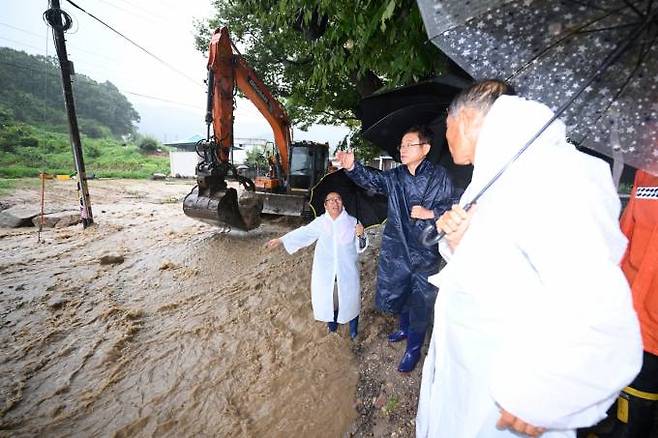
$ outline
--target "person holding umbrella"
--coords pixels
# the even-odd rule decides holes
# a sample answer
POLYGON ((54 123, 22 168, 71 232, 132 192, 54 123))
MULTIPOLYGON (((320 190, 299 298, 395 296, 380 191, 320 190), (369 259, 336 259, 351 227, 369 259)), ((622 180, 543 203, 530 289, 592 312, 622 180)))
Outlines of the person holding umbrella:
POLYGON ((272 239, 265 244, 267 248, 272 249, 282 245, 289 254, 317 242, 314 253, 311 288, 312 304, 315 320, 327 322, 329 332, 336 332, 338 323, 349 323, 350 337, 354 340, 358 334, 358 320, 360 309, 360 290, 357 254, 366 250, 368 241, 362 225, 344 210, 341 194, 332 191, 325 198, 325 213, 317 217, 311 222, 290 232, 279 238, 272 239))
POLYGON ((399 315, 399 329, 387 337, 392 343, 407 339, 405 352, 398 366, 399 372, 412 372, 420 358, 421 349, 430 320, 433 304, 436 297, 436 288, 427 282, 427 278, 439 270, 439 254, 436 246, 428 247, 421 244, 420 237, 424 228, 435 220, 453 204, 453 186, 444 168, 433 164, 425 159, 431 148, 431 133, 426 127, 414 126, 406 131, 401 139, 399 147, 402 166, 383 172, 376 172, 356 161, 353 152, 339 151, 336 155, 346 173, 358 186, 388 196, 388 215, 382 238, 377 277, 376 306, 382 310, 399 315))
POLYGON ((500 170, 554 115, 544 104, 505 94, 508 86, 500 81, 482 81, 459 93, 449 108, 446 135, 454 162, 474 165, 473 179, 461 198, 464 205, 495 176, 500 175, 468 212, 457 206, 440 217, 435 227, 447 235, 438 245, 448 265, 430 281, 441 289, 435 307, 434 328, 423 370, 416 424, 416 437, 511 437, 515 436, 574 437, 576 428, 590 426, 604 417, 620 390, 633 380, 641 366, 642 350, 639 328, 629 288, 619 265, 627 245, 618 223, 620 204, 607 163, 580 152, 566 141, 566 126, 557 119, 501 175, 500 170))

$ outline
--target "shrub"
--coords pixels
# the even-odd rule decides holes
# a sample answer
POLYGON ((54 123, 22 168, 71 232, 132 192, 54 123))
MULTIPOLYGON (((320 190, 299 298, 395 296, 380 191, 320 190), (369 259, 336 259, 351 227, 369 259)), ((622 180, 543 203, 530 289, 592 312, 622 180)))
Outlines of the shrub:
POLYGON ((160 144, 158 140, 151 136, 145 136, 138 140, 138 146, 141 151, 146 152, 154 152, 160 148, 160 144))

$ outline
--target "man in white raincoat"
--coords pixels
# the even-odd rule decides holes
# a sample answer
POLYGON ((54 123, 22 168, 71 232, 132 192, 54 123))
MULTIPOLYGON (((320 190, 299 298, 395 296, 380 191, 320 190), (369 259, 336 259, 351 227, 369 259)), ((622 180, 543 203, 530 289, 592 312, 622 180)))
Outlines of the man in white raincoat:
MULTIPOLYGON (((620 390, 633 380, 640 367, 642 350, 637 319, 633 310, 629 289, 619 265, 627 243, 618 226, 620 204, 606 163, 581 153, 565 140, 565 124, 556 120, 478 201, 478 205, 467 213, 457 205, 440 217, 436 228, 447 233, 439 248, 448 265, 430 280, 439 287, 433 333, 423 371, 416 425, 417 437, 465 438, 518 436, 575 437, 575 428, 591 425, 602 418, 620 390)), ((504 94, 506 86, 501 81, 483 81, 462 92, 451 105, 447 121, 447 140, 456 164, 474 164, 473 180, 462 197, 462 204, 470 200, 554 114, 543 104, 504 94)))
POLYGON ((314 253, 311 287, 311 300, 315 319, 327 322, 329 330, 335 332, 338 324, 350 323, 350 335, 353 340, 358 335, 358 317, 360 310, 360 295, 359 272, 357 262, 357 254, 363 252, 367 246, 367 237, 361 224, 344 210, 341 196, 335 192, 330 192, 324 200, 325 213, 317 217, 310 223, 294 230, 279 238, 270 240, 267 245, 270 249, 283 244, 286 251, 290 254, 317 241, 314 253))

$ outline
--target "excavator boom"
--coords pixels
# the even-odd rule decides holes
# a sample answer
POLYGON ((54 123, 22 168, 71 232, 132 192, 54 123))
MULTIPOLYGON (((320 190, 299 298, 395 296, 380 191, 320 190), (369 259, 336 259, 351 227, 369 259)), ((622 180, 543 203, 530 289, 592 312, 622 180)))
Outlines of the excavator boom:
POLYGON ((196 167, 197 185, 186 197, 183 202, 183 209, 185 214, 196 219, 219 226, 226 226, 247 231, 260 225, 260 214, 263 208, 263 202, 255 193, 255 186, 252 181, 239 175, 229 159, 233 140, 233 119, 234 93, 236 72, 235 59, 227 29, 223 28, 214 33, 209 46, 208 75, 208 96, 206 117, 207 137, 205 141, 197 145, 197 152, 202 159, 196 167), (230 174, 246 189, 239 195, 237 188, 227 186, 226 177, 230 174), (209 131, 212 125, 212 135, 209 131))
POLYGON ((301 215, 306 206, 307 192, 326 169, 328 145, 309 142, 292 143, 291 124, 285 109, 277 100, 231 42, 227 27, 222 27, 214 32, 210 42, 208 64, 208 97, 206 117, 207 139, 198 146, 197 151, 202 159, 197 167, 197 187, 184 199, 183 208, 186 215, 207 222, 248 230, 260 225, 260 212, 289 215, 301 215), (256 183, 238 174, 229 158, 233 140, 233 130, 235 95, 237 87, 254 105, 268 122, 272 129, 278 154, 270 158, 271 170, 267 177, 256 177, 256 183), (227 185, 226 178, 230 173, 245 189, 239 196, 236 189, 227 185), (296 160, 293 168, 290 163, 291 159, 296 160))

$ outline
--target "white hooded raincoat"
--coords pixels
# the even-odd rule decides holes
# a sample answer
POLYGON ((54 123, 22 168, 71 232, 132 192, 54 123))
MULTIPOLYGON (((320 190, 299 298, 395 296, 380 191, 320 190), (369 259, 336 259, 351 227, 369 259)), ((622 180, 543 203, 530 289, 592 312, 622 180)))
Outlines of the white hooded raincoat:
POLYGON ((317 242, 314 253, 311 287, 312 303, 315 320, 329 322, 334 320, 333 294, 335 281, 337 283, 339 304, 337 322, 343 324, 348 322, 360 314, 360 293, 359 272, 357 262, 357 253, 363 252, 365 248, 359 249, 359 242, 355 233, 356 219, 348 214, 344 209, 334 221, 329 214, 325 213, 315 219, 310 223, 286 234, 281 239, 287 252, 291 254, 302 248, 317 242))
MULTIPOLYGON (((602 419, 620 389, 627 385, 640 369, 642 351, 638 325, 628 285, 618 265, 627 243, 618 226, 620 204, 606 163, 583 154, 565 141, 565 125, 557 120, 503 175, 480 200, 471 223, 453 254, 443 241, 439 248, 449 264, 430 281, 439 287, 433 332, 423 370, 417 418, 417 437, 469 438, 516 437, 510 430, 499 431, 495 426, 501 407, 530 424, 548 429, 543 438, 575 436, 574 428, 593 424, 602 419)), ((486 116, 476 148, 473 178, 462 199, 470 200, 489 180, 553 114, 546 106, 514 96, 500 96, 486 116)))

